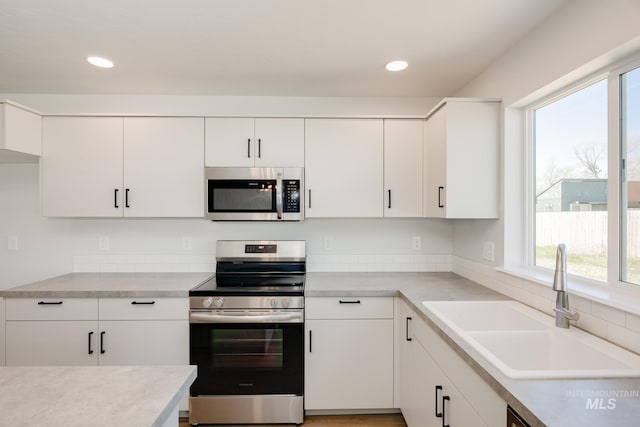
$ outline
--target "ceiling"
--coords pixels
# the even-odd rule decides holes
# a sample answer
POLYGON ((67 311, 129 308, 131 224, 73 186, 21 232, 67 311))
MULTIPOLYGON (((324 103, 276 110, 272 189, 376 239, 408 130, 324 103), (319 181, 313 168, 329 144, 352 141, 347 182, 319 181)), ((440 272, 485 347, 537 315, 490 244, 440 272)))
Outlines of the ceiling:
POLYGON ((228 95, 337 96, 445 96, 452 95, 562 5, 565 0, 110 0, 0 0, 0 93, 228 95), (115 62, 113 69, 99 69, 85 62, 88 55, 104 56, 115 62), (406 59, 410 67, 403 72, 389 73, 383 65, 393 59, 406 59))

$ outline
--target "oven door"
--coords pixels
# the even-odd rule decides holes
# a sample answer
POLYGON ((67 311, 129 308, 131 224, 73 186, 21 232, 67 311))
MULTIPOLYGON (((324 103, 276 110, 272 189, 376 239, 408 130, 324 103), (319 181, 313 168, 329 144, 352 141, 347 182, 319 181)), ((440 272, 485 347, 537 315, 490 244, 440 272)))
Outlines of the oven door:
POLYGON ((191 396, 292 394, 302 396, 304 388, 303 378, 304 370, 304 324, 300 322, 290 323, 291 315, 279 314, 281 322, 271 323, 264 319, 270 316, 257 316, 253 322, 247 324, 243 316, 235 316, 227 323, 216 314, 213 322, 192 319, 190 326, 190 364, 198 366, 198 375, 191 387, 191 396))

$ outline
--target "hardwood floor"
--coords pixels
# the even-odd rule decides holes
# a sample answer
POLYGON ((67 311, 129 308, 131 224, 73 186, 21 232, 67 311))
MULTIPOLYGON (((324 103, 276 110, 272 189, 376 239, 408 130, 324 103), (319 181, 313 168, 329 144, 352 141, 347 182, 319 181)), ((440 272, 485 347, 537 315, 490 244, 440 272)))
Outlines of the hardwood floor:
MULTIPOLYGON (((355 426, 388 427, 407 427, 401 414, 384 414, 382 415, 333 415, 311 416, 305 416, 304 426, 315 427, 344 427, 355 426)), ((189 427, 188 419, 180 419, 180 427, 189 427)), ((293 424, 279 425, 269 424, 264 427, 277 427, 282 426, 291 427, 293 424)), ((243 427, 239 425, 229 426, 230 427, 243 427)), ((224 427, 226 426, 218 425, 215 427, 224 427)), ((258 427, 255 424, 250 427, 258 427)))

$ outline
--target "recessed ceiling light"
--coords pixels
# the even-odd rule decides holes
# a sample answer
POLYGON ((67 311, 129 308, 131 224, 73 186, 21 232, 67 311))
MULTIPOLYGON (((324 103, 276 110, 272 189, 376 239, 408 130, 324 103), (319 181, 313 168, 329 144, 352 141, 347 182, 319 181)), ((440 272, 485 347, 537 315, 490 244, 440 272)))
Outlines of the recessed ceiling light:
POLYGON ((103 68, 111 68, 114 66, 113 62, 105 58, 93 56, 90 56, 86 58, 88 62, 95 66, 103 68))
POLYGON ((401 71, 407 68, 408 67, 408 63, 406 61, 402 60, 395 60, 397 61, 392 61, 386 64, 385 68, 389 71, 401 71))

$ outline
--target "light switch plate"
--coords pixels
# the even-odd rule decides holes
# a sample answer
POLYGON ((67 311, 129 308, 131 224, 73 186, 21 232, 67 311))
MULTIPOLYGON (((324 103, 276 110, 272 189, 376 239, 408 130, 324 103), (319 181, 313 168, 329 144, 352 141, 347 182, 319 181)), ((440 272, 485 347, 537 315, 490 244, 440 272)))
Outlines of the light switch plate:
POLYGON ((420 236, 414 236, 412 237, 411 246, 412 250, 421 250, 422 248, 422 241, 420 236))
POLYGON ((192 237, 188 236, 184 236, 182 239, 182 249, 187 251, 192 250, 192 237))
POLYGON ((109 237, 107 236, 100 236, 99 239, 98 243, 99 249, 100 250, 106 251, 109 250, 109 237))
POLYGON ((485 241, 483 245, 483 259, 487 260, 488 261, 494 261, 494 252, 495 248, 494 247, 494 243, 489 241, 485 241))

